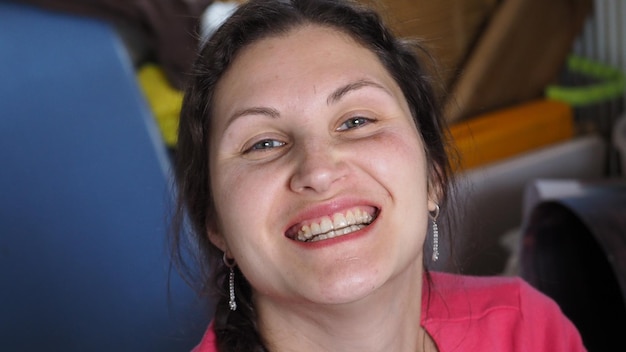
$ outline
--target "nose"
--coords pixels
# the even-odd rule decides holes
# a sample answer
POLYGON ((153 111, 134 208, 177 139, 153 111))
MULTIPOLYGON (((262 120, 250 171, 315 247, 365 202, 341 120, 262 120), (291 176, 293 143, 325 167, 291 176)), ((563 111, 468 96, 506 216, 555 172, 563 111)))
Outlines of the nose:
POLYGON ((300 147, 295 158, 296 166, 290 181, 290 186, 293 191, 299 193, 325 193, 332 189, 333 185, 338 181, 344 178, 348 172, 348 167, 342 155, 331 145, 327 143, 318 143, 315 145, 309 145, 300 147))

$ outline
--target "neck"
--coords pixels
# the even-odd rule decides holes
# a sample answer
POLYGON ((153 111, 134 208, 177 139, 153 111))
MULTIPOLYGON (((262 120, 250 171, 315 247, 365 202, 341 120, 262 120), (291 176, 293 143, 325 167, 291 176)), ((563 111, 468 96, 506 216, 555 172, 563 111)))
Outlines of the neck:
POLYGON ((429 339, 420 325, 422 289, 422 265, 414 264, 410 268, 391 280, 385 285, 364 298, 357 301, 343 304, 316 304, 308 302, 287 303, 259 297, 256 302, 258 312, 260 332, 271 351, 367 351, 371 352, 386 351, 423 351, 429 339))

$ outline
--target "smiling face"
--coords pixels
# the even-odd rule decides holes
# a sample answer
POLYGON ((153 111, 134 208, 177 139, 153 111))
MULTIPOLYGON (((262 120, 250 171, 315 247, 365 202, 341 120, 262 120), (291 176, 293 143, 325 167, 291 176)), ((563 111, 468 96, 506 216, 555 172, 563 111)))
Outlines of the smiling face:
POLYGON ((427 213, 435 205, 428 200, 426 159, 423 145, 401 90, 373 53, 338 31, 318 26, 304 26, 282 35, 257 41, 241 52, 218 84, 214 99, 210 155, 210 178, 218 219, 218 232, 209 234, 211 241, 236 259, 239 268, 252 285, 257 303, 347 303, 360 300, 385 287, 401 285, 407 275, 421 281, 423 245, 427 227, 427 213))

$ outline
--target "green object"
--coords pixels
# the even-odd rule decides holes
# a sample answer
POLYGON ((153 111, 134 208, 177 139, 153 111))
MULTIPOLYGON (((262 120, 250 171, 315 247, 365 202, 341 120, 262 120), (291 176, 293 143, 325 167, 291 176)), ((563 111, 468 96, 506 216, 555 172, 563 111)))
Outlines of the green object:
POLYGON ((587 77, 592 83, 581 86, 575 86, 553 85, 548 86, 545 91, 546 98, 565 102, 574 107, 580 107, 592 105, 612 100, 624 95, 626 88, 626 77, 623 72, 613 67, 596 62, 576 55, 571 55, 567 61, 567 68, 570 72, 587 77))

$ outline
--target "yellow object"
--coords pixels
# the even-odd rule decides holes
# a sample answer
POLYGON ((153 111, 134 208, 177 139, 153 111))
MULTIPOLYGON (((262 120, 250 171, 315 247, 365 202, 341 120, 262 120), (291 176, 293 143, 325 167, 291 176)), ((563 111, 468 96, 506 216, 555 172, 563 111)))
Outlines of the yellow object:
POLYGON ((139 69, 138 74, 138 79, 159 127, 164 141, 170 147, 176 146, 179 121, 179 116, 181 108, 183 96, 183 92, 178 90, 171 86, 162 70, 158 65, 152 64, 146 64, 139 69))
POLYGON ((460 164, 462 171, 494 162, 558 142, 572 138, 574 134, 573 115, 572 108, 567 104, 558 101, 538 100, 475 117, 454 124, 449 128, 456 147, 461 157, 460 164))

